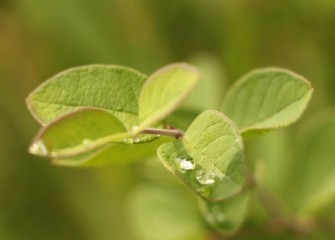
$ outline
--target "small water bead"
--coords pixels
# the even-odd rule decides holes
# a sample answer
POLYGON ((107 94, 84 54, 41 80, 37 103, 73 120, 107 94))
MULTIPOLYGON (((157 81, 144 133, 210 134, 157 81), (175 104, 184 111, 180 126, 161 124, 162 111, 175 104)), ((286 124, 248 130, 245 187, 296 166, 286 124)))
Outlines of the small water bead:
POLYGON ((48 151, 42 140, 40 140, 34 143, 34 144, 30 146, 29 151, 31 153, 36 155, 40 155, 44 156, 48 155, 48 151))
POLYGON ((137 137, 133 139, 133 142, 136 143, 140 143, 141 142, 141 138, 139 137, 137 137))
POLYGON ((221 213, 216 213, 215 216, 217 222, 222 223, 226 221, 226 217, 225 214, 221 213))
POLYGON ((207 185, 213 184, 215 181, 215 174, 212 172, 206 172, 202 170, 199 170, 196 174, 196 179, 200 184, 207 185))
POLYGON ((191 170, 195 168, 195 163, 193 161, 192 157, 189 156, 189 155, 181 154, 183 155, 179 155, 176 157, 176 161, 178 165, 179 170, 184 173, 185 172, 188 170, 191 170))
POLYGON ((134 143, 134 139, 130 137, 128 138, 123 139, 123 143, 128 144, 133 144, 134 143))
POLYGON ((84 146, 88 146, 92 144, 92 140, 88 138, 87 138, 83 140, 82 143, 84 146))
POLYGON ((132 132, 136 132, 138 130, 139 126, 133 126, 131 130, 132 132))
POLYGON ((214 206, 212 210, 213 215, 215 219, 218 223, 224 223, 226 220, 226 215, 224 214, 222 209, 218 206, 214 206))

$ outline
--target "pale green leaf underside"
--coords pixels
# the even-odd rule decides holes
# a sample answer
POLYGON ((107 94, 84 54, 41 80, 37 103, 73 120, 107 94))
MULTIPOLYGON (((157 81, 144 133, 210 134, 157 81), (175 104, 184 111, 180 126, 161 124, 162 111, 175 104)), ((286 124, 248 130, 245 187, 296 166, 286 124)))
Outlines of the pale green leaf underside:
POLYGON ((335 150, 334 146, 335 138, 335 119, 334 108, 332 111, 321 114, 315 118, 313 124, 308 125, 307 132, 301 136, 295 157, 296 163, 296 167, 290 176, 294 184, 293 188, 295 199, 299 204, 299 212, 303 214, 315 214, 334 204, 335 196, 335 160, 334 162, 335 150))
POLYGON ((219 59, 209 54, 205 53, 201 53, 195 55, 189 60, 191 64, 199 68, 200 74, 200 79, 198 83, 187 97, 183 103, 181 107, 184 109, 201 112, 207 109, 219 109, 222 103, 223 95, 225 89, 225 78, 223 69, 219 59))
POLYGON ((250 131, 263 131, 277 128, 289 125, 298 119, 306 107, 311 97, 313 90, 309 82, 302 77, 292 72, 278 68, 266 68, 253 71, 242 78, 229 90, 224 102, 223 111, 226 114, 235 122, 243 134, 250 131))
POLYGON ((137 131, 139 131, 146 127, 148 127, 160 120, 164 118, 176 108, 191 90, 196 83, 198 78, 198 73, 196 69, 189 65, 180 63, 182 64, 172 64, 159 70, 150 76, 143 86, 139 100, 139 112, 140 126, 137 131))
POLYGON ((126 214, 130 229, 134 235, 134 239, 139 240, 201 240, 205 239, 205 230, 202 224, 200 217, 197 212, 195 206, 189 201, 188 197, 184 192, 174 188, 150 184, 146 185, 142 184, 134 188, 127 197, 126 214))
POLYGON ((241 226, 246 217, 248 210, 248 205, 250 198, 250 192, 246 192, 239 194, 230 198, 217 203, 213 203, 202 201, 200 203, 200 208, 208 223, 216 230, 224 235, 228 235, 232 234, 238 230, 241 226))
POLYGON ((183 140, 167 143, 161 146, 158 150, 158 155, 163 164, 189 187, 197 193, 203 198, 210 201, 218 201, 231 196, 239 192, 243 186, 244 178, 243 144, 237 128, 225 115, 213 110, 207 110, 198 116, 187 130, 183 140))
POLYGON ((31 153, 44 156, 57 157, 74 156, 72 155, 80 154, 113 142, 119 142, 129 135, 121 122, 109 112, 103 110, 91 108, 84 108, 64 115, 45 126, 36 136, 30 149, 31 153))
POLYGON ((144 144, 112 144, 93 150, 89 152, 78 155, 72 157, 64 158, 57 158, 53 159, 53 163, 57 165, 67 166, 72 167, 86 167, 101 166, 111 164, 128 164, 133 162, 147 159, 151 157, 155 156, 157 148, 162 144, 170 140, 161 136, 160 138, 154 141, 148 142, 144 144))
POLYGON ((138 71, 125 67, 113 65, 87 65, 89 66, 76 67, 60 73, 51 78, 40 86, 28 96, 27 103, 29 108, 38 121, 45 125, 55 119, 64 114, 75 110, 82 107, 92 107, 104 109, 110 111, 130 130, 132 126, 138 124, 138 99, 143 84, 147 77, 138 71))

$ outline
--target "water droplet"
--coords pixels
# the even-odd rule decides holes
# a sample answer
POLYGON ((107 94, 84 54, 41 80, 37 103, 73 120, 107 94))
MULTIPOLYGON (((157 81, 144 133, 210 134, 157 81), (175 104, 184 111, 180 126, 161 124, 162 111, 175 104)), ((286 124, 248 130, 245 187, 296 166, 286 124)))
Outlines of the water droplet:
POLYGON ((92 144, 92 140, 88 138, 87 138, 83 140, 82 143, 84 146, 88 146, 92 144))
POLYGON ((188 155, 182 154, 184 155, 179 155, 176 157, 176 161, 178 165, 179 170, 183 173, 184 173, 188 170, 191 170, 195 168, 195 163, 194 163, 192 158, 188 155))
POLYGON ((133 144, 134 142, 133 138, 129 138, 131 137, 123 139, 123 143, 128 144, 133 144))
POLYGON ((222 209, 218 206, 214 206, 212 210, 213 215, 215 219, 215 221, 217 221, 219 223, 224 223, 226 221, 226 217, 225 214, 224 214, 222 209))
POLYGON ((215 215, 216 221, 221 223, 225 222, 226 218, 225 214, 221 213, 216 213, 215 215))
POLYGON ((139 137, 137 137, 133 139, 133 142, 136 143, 140 143, 141 142, 141 138, 139 137))
POLYGON ((215 174, 212 172, 206 172, 202 170, 199 170, 196 174, 196 178, 199 183, 205 185, 209 185, 214 183, 215 181, 215 174))
POLYGON ((162 135, 157 134, 156 137, 158 138, 162 135))
POLYGON ((29 151, 31 153, 36 155, 40 155, 44 156, 48 155, 48 151, 42 140, 40 140, 36 142, 30 146, 29 151))

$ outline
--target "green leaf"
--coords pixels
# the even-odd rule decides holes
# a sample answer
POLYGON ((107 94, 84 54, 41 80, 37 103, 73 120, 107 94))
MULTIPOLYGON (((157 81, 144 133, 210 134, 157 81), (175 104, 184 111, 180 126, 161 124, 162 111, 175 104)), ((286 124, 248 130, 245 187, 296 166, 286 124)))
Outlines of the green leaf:
POLYGON ((197 111, 201 112, 207 109, 220 109, 222 102, 224 90, 225 90, 226 80, 222 65, 218 58, 210 54, 206 53, 197 53, 189 59, 190 63, 198 68, 201 74, 200 80, 189 95, 185 100, 182 105, 182 109, 197 111))
POLYGON ((142 184, 133 189, 127 199, 126 211, 128 218, 129 226, 134 235, 134 239, 141 240, 201 240, 205 238, 201 219, 197 211, 196 205, 192 203, 192 199, 188 197, 188 195, 178 189, 169 187, 150 184, 151 185, 146 185, 142 184))
POLYGON ((221 233, 225 235, 229 235, 235 233, 241 226, 245 219, 247 215, 249 202, 251 193, 249 192, 245 192, 240 194, 239 194, 228 199, 216 203, 212 203, 201 200, 200 203, 200 208, 207 221, 212 227, 212 228, 221 233))
POLYGON ((143 86, 140 96, 139 103, 139 113, 140 125, 137 130, 138 132, 164 118, 176 108, 191 90, 196 83, 199 75, 196 69, 190 65, 182 63, 178 64, 171 64, 159 70, 150 76, 143 86))
POLYGON ((112 144, 78 155, 66 158, 57 158, 53 159, 53 164, 71 167, 86 167, 101 166, 109 164, 128 164, 133 162, 147 159, 155 156, 157 148, 164 143, 165 143, 171 140, 168 138, 161 137, 154 141, 148 142, 144 144, 112 144))
POLYGON ((302 77, 290 71, 278 68, 266 68, 253 71, 237 81, 229 91, 224 101, 223 112, 229 116, 237 125, 243 135, 264 132, 273 129, 286 126, 296 121, 305 109, 311 97, 313 90, 309 82, 302 77))
POLYGON ((129 68, 115 65, 90 65, 88 66, 76 67, 60 73, 56 75, 41 85, 27 97, 27 103, 30 110, 37 120, 44 125, 66 113, 70 112, 82 107, 93 107, 108 110, 122 122, 129 131, 133 125, 138 125, 138 99, 143 84, 147 77, 141 73, 129 68))
POLYGON ((107 144, 120 141, 129 135, 121 122, 109 112, 102 110, 91 108, 84 108, 64 115, 50 123, 46 126, 38 133, 29 149, 31 153, 43 156, 56 157, 64 157, 71 156, 89 151, 107 144))
POLYGON ((166 168, 176 175, 179 178, 189 187, 203 198, 210 201, 218 201, 229 197, 239 192, 242 188, 244 181, 243 144, 237 128, 231 120, 221 113, 213 110, 207 110, 198 116, 187 130, 182 140, 164 144, 158 150, 158 156, 166 168))
POLYGON ((294 164, 288 184, 292 191, 290 195, 296 204, 295 209, 300 212, 298 213, 310 215, 316 214, 330 206, 334 203, 335 197, 335 160, 334 162, 335 150, 334 146, 335 138, 335 111, 332 109, 318 115, 306 126, 305 131, 297 140, 296 154, 294 156, 294 164))

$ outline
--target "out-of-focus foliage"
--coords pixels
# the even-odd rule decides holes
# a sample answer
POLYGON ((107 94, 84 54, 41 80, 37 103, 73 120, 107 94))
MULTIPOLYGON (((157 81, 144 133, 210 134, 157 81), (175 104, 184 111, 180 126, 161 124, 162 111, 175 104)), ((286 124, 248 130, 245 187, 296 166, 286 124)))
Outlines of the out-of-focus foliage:
MULTIPOLYGON (((175 180, 153 159, 133 165, 91 169, 70 169, 52 166, 48 162, 28 155, 27 150, 31 137, 38 131, 38 125, 29 115, 23 99, 41 82, 58 72, 67 68, 84 64, 101 63, 127 65, 148 74, 168 63, 193 59, 204 74, 203 79, 222 76, 221 93, 226 92, 226 87, 243 74, 254 68, 275 65, 300 73, 312 81, 315 91, 311 105, 298 123, 286 130, 281 130, 264 136, 247 144, 247 162, 257 173, 257 184, 270 194, 262 197, 262 202, 277 202, 276 206, 262 204, 253 196, 250 204, 251 210, 241 231, 236 235, 236 239, 301 239, 305 234, 311 239, 333 239, 335 226, 334 189, 329 182, 334 180, 332 159, 334 148, 333 131, 335 110, 316 116, 321 108, 327 108, 335 104, 334 64, 335 60, 335 2, 330 0, 309 1, 295 0, 272 1, 262 0, 221 1, 183 0, 162 1, 150 0, 62 0, 54 1, 32 0, 0 1, 0 203, 0 239, 26 240, 47 239, 81 239, 85 240, 126 239, 148 239, 147 226, 142 227, 139 215, 147 212, 135 207, 156 204, 157 210, 165 206, 175 212, 166 216, 150 212, 142 218, 173 225, 173 216, 188 227, 169 236, 179 239, 212 239, 216 237, 196 213, 196 201, 188 190, 175 180), (172 201, 162 199, 163 194, 172 201), (175 198, 176 193, 181 199, 175 198)), ((192 111, 204 110, 202 103, 193 108, 189 103, 184 107, 191 110, 185 121, 190 122, 195 115, 192 111)), ((211 101, 220 103, 217 93, 211 101)), ((178 125, 188 126, 179 120, 178 125)))

